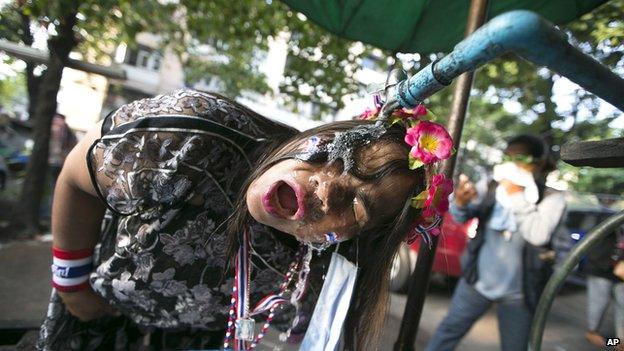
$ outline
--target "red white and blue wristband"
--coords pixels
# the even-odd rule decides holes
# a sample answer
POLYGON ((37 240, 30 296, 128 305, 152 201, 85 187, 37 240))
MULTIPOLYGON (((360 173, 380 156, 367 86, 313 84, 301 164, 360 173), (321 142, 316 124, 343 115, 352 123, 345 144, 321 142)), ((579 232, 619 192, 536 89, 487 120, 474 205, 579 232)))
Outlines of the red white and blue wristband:
POLYGON ((89 287, 89 276, 92 270, 93 260, 93 249, 89 249, 70 251, 62 250, 54 247, 52 248, 53 256, 53 263, 51 267, 52 273, 52 284, 58 291, 67 292, 73 292, 85 289, 89 287))

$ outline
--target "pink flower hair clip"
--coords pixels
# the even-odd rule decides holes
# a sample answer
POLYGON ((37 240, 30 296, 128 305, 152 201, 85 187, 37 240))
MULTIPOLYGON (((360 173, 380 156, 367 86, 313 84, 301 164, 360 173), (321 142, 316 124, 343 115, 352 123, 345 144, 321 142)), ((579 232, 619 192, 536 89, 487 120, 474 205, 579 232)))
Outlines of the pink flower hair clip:
MULTIPOLYGON (((422 210, 420 215, 407 235, 406 241, 409 245, 421 235, 426 244, 431 245, 431 235, 440 235, 439 226, 444 213, 448 211, 449 203, 448 198, 453 190, 453 180, 446 178, 443 174, 437 173, 439 162, 449 158, 454 152, 452 138, 444 126, 433 121, 436 117, 421 104, 413 109, 402 108, 395 110, 387 120, 390 125, 401 123, 406 129, 404 140, 411 148, 408 156, 409 168, 414 170, 425 166, 426 182, 426 189, 411 199, 412 207, 422 210)), ((368 108, 359 118, 366 120, 378 119, 383 103, 379 95, 374 95, 374 108, 368 108)))

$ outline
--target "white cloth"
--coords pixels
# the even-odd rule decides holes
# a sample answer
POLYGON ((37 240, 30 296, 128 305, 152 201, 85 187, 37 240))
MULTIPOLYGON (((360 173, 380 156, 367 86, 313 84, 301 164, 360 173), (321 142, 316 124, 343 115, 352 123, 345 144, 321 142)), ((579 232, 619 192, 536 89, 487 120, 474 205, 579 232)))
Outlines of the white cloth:
MULTIPOLYGON (((536 204, 539 198, 539 192, 533 174, 519 167, 514 162, 508 162, 494 166, 493 171, 493 179, 498 182, 504 179, 506 179, 517 185, 524 187, 524 191, 523 194, 526 201, 532 204, 536 204)), ((509 207, 512 205, 510 197, 502 186, 499 185, 496 190, 496 198, 499 203, 505 207, 509 207)))
POLYGON ((306 334, 299 350, 302 351, 333 351, 337 349, 338 344, 342 331, 342 327, 348 311, 357 275, 357 266, 356 266, 338 253, 333 253, 327 274, 306 334))

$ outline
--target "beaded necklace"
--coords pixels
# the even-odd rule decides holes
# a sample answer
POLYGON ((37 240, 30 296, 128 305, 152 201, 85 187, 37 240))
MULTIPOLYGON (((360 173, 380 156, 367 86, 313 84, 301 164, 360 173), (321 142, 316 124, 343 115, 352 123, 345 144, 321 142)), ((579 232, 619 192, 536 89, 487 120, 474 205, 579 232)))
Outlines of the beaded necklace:
POLYGON ((272 294, 262 298, 250 313, 249 308, 250 274, 251 261, 249 250, 249 234, 246 230, 237 255, 236 266, 235 283, 233 287, 227 327, 223 345, 224 349, 228 349, 232 343, 235 350, 253 350, 264 337, 274 317, 276 308, 282 304, 290 302, 296 306, 303 297, 307 282, 312 249, 301 245, 292 263, 291 263, 277 294, 272 294), (255 321, 251 317, 268 311, 268 315, 259 333, 254 337, 255 321), (284 295, 289 292, 295 273, 298 277, 296 285, 290 299, 286 299, 284 295))

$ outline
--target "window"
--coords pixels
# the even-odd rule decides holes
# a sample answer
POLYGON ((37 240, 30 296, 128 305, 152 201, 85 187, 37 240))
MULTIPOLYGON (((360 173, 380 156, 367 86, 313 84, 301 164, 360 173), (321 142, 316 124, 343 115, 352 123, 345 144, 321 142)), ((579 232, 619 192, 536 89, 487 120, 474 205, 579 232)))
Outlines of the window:
POLYGON ((136 48, 130 49, 126 51, 126 56, 123 63, 134 66, 144 68, 149 70, 158 71, 160 68, 162 61, 162 55, 156 50, 146 46, 139 44, 136 48))
POLYGON ((152 55, 152 59, 151 68, 156 71, 158 71, 160 68, 162 57, 159 53, 156 52, 156 53, 152 55))
POLYGON ((139 50, 137 55, 136 66, 139 67, 149 68, 149 64, 150 54, 149 52, 143 50, 139 50))

